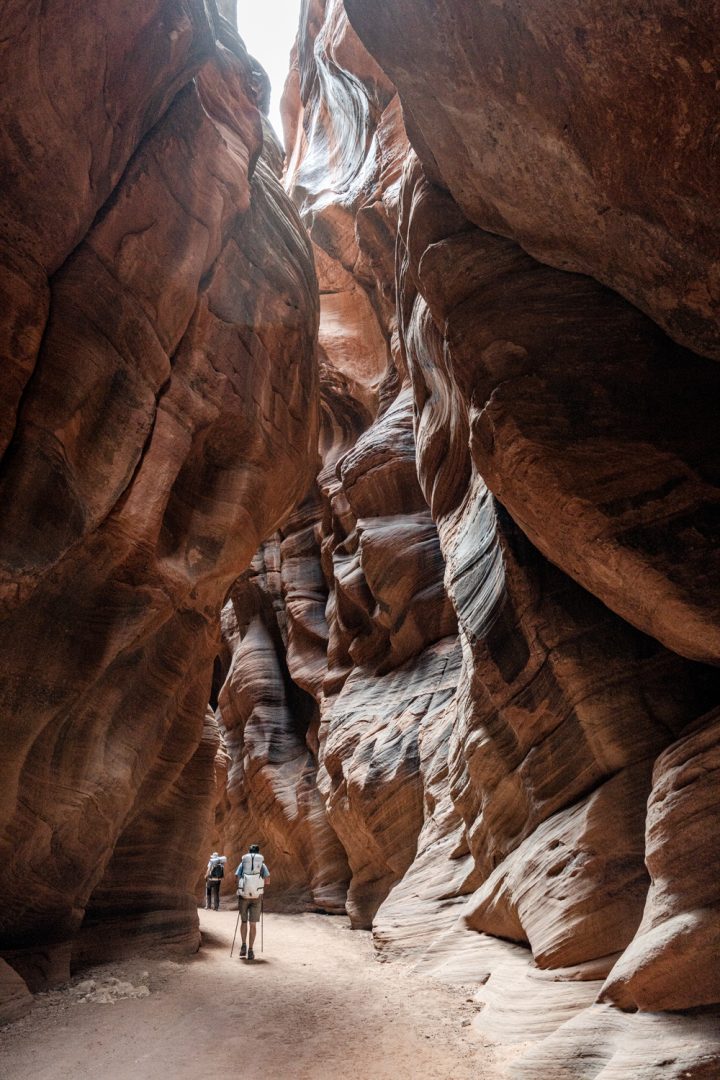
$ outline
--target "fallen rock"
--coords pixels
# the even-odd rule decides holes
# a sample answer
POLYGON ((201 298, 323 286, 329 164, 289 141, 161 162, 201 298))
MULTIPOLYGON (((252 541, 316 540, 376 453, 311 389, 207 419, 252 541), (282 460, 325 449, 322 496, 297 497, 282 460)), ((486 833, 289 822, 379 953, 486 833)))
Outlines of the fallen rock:
POLYGON ((107 977, 98 981, 94 980, 84 980, 74 986, 72 992, 78 1003, 113 1004, 119 1000, 130 999, 142 999, 150 996, 151 991, 148 986, 144 985, 135 986, 130 982, 111 977, 107 977))

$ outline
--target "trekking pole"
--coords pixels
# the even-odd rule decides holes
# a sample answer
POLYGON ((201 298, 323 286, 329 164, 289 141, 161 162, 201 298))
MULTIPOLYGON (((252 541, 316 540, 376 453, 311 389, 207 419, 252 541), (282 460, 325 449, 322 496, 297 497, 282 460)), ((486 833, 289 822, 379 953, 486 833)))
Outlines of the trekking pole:
POLYGON ((264 950, 264 895, 261 899, 261 954, 264 950))
POLYGON ((241 911, 239 900, 238 902, 238 916, 236 921, 236 925, 231 948, 230 958, 232 958, 238 929, 241 911))

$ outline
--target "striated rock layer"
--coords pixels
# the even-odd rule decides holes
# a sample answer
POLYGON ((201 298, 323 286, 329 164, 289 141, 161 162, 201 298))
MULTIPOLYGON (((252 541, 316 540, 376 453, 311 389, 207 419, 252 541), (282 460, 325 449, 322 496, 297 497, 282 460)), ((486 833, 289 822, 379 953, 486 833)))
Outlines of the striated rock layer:
MULTIPOLYGON (((437 977, 476 984, 482 1031, 509 1046, 510 1073, 522 1078, 716 1076, 720 1065, 717 1042, 718 856, 717 708, 720 697, 718 370, 717 186, 707 157, 714 129, 712 19, 660 1, 632 19, 612 6, 598 16, 575 7, 409 3, 307 0, 285 98, 289 187, 313 239, 323 297, 320 332, 326 380, 342 375, 346 406, 330 403, 316 487, 279 543, 260 552, 252 587, 285 689, 282 707, 263 720, 256 686, 235 767, 255 831, 269 836, 285 868, 304 823, 286 816, 285 765, 271 754, 301 726, 296 756, 308 749, 306 778, 316 786, 310 819, 329 823, 343 848, 327 848, 338 872, 347 856, 347 908, 355 926, 372 926, 379 950, 408 957, 437 977), (370 411, 363 425, 345 424, 348 399, 370 411), (254 758, 264 778, 253 795, 254 758)), ((236 718, 260 659, 239 593, 226 632, 234 661, 222 711, 236 718)), ((303 871, 301 858, 279 891, 312 890, 318 861, 303 871)))
POLYGON ((281 871, 271 885, 275 902, 312 904, 332 911, 345 903, 354 925, 368 926, 383 899, 412 863, 423 816, 418 737, 421 718, 441 712, 453 694, 459 662, 455 616, 442 584, 444 568, 436 529, 417 479, 412 392, 398 347, 393 266, 401 169, 408 148, 396 93, 357 40, 339 3, 306 5, 295 65, 285 93, 287 129, 296 139, 286 179, 314 241, 321 294, 320 338, 323 415, 319 447, 321 466, 316 483, 274 544, 262 548, 250 591, 236 589, 224 617, 225 640, 232 654, 231 671, 220 698, 220 716, 234 761, 229 780, 230 815, 224 833, 236 838, 254 828, 281 871), (323 852, 339 890, 329 903, 327 884, 320 885, 323 852), (303 828, 324 833, 310 850, 297 822, 310 813, 303 828), (308 812, 308 783, 319 799, 308 812))
POLYGON ((0 774, 0 953, 34 989, 67 976, 69 964, 155 941, 190 948, 199 943, 194 892, 217 798, 214 761, 220 742, 215 720, 206 718, 214 658, 219 649, 219 611, 230 586, 307 487, 317 448, 317 287, 308 239, 277 178, 282 158, 262 118, 267 80, 212 3, 165 1, 116 9, 104 1, 69 20, 63 4, 8 6, 2 59, 9 74, 0 153, 7 182, 0 197, 3 376, 0 483, 0 637, 3 752, 0 774), (51 84, 59 113, 43 89, 51 84))

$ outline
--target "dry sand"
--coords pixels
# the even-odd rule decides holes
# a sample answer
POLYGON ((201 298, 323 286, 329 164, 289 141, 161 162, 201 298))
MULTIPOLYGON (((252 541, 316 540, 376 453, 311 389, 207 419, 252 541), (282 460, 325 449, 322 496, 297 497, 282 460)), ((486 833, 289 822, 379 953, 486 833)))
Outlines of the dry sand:
POLYGON ((469 1024, 476 1010, 465 993, 411 973, 400 965, 376 962, 369 933, 351 931, 346 919, 309 915, 266 915, 264 951, 254 963, 228 957, 236 916, 235 911, 200 912, 204 943, 199 955, 180 962, 155 955, 105 966, 79 976, 68 989, 39 996, 32 1014, 0 1031, 0 1077, 4 1080, 191 1080, 235 1076, 240 1080, 479 1080, 496 1080, 491 1049, 483 1045, 469 1024))

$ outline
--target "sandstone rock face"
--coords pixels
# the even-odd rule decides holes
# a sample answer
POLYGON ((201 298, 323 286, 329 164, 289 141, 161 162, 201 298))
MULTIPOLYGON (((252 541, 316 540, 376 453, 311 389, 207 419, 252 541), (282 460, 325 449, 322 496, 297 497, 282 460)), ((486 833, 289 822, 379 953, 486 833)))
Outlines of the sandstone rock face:
POLYGON ((569 4, 306 0, 285 99, 286 171, 262 117, 268 81, 213 5, 168 0, 118 15, 105 2, 71 25, 59 4, 8 11, 12 92, 3 103, 0 262, 3 413, 0 417, 0 641, 4 753, 0 789, 0 1018, 17 1014, 31 989, 65 977, 69 966, 153 942, 195 947, 197 884, 211 846, 235 859, 257 840, 273 870, 269 904, 348 913, 388 957, 403 955, 434 976, 476 986, 480 1031, 519 1050, 509 1072, 520 1080, 717 1078, 720 680, 718 269, 714 15, 658 0, 638 12, 569 4), (52 111, 44 88, 52 78, 63 112, 52 111), (68 56, 88 55, 69 76, 68 56))
POLYGON ((238 37, 209 4, 164 2, 116 8, 102 2, 80 17, 55 3, 38 10, 11 3, 3 56, 9 63, 11 94, 3 99, 2 277, 3 375, 0 559, 3 757, 0 791, 0 950, 33 989, 66 976, 73 949, 77 962, 155 940, 192 949, 198 941, 194 894, 217 797, 214 765, 220 736, 206 713, 223 599, 263 538, 274 530, 308 485, 317 449, 317 288, 309 242, 278 180, 280 157, 258 107, 263 80, 238 37), (42 87, 53 84, 57 109, 42 87))
POLYGON ((508 0, 480 6, 467 0, 404 0, 389 5, 381 0, 345 0, 352 25, 400 93, 412 141, 434 180, 441 180, 471 221, 492 233, 511 238, 545 264, 590 275, 620 293, 664 327, 673 338, 703 354, 720 358, 718 198, 713 146, 717 133, 717 59, 712 50, 720 29, 717 8, 660 0, 632 13, 617 1, 603 5, 602 12, 581 3, 540 0, 527 8, 508 0))
MULTIPOLYGON (((712 671, 686 662, 630 628, 537 554, 504 513, 497 515, 481 475, 490 472, 477 434, 487 379, 482 339, 496 303, 516 304, 511 285, 502 279, 494 290, 494 262, 480 236, 411 164, 406 172, 401 227, 402 334, 417 395, 419 466, 448 564, 448 583, 470 659, 468 695, 461 694, 450 772, 456 803, 465 818, 476 863, 488 876, 468 914, 470 924, 508 938, 530 941, 537 964, 562 968, 616 952, 627 944, 638 924, 648 883, 643 861, 644 816, 653 759, 674 732, 699 715, 718 693, 718 680, 712 671), (472 477, 467 489, 458 488, 455 506, 444 476, 449 462, 472 477), (459 289, 451 275, 436 272, 436 265, 462 267, 459 289), (612 882, 612 893, 603 900, 598 882, 612 882), (613 851, 604 850, 608 829, 615 840, 613 851), (436 403, 445 397, 440 423, 436 403), (583 894, 590 903, 582 915, 583 894)), ((571 311, 575 279, 560 274, 554 307, 544 287, 538 288, 556 340, 579 339, 581 319, 571 311)), ((578 408, 575 442, 604 469, 605 432, 597 447, 585 410, 578 408)), ((527 406, 534 416, 542 413, 541 383, 534 381, 534 399, 508 395, 511 410, 520 418, 527 406)), ((590 393, 602 401, 604 368, 596 363, 590 393)), ((525 263, 515 271, 524 284, 526 312, 534 297, 525 263)), ((512 483, 518 483, 517 456, 506 465, 512 483)), ((548 354, 523 350, 521 364, 548 354)), ((499 341, 510 364, 517 360, 507 342, 499 341)), ((548 445, 538 440, 532 453, 538 459, 548 445)), ((566 529, 564 555, 576 540, 566 529)), ((569 413, 564 430, 568 444, 572 439, 569 413)), ((537 333, 542 324, 537 310, 532 321, 537 333)), ((503 389, 502 372, 490 371, 503 389)), ((535 497, 530 485, 524 506, 535 497)))
POLYGON ((17 1019, 31 1006, 32 998, 24 981, 11 966, 4 961, 0 961, 0 1025, 17 1019))
MULTIPOLYGON (((320 331, 326 379, 342 376, 345 396, 371 412, 364 424, 347 424, 337 396, 327 402, 317 487, 301 506, 302 542, 283 531, 271 554, 264 548, 255 581, 270 619, 273 661, 287 676, 313 699, 317 720, 301 727, 322 809, 348 857, 347 909, 356 926, 373 926, 376 944, 388 956, 403 954, 437 977, 479 984, 482 1030, 496 1040, 529 1045, 511 1069, 518 1078, 717 1076, 717 716, 720 687, 717 403, 718 399, 717 191, 708 156, 713 131, 711 18, 660 2, 638 16, 631 35, 618 8, 592 14, 575 7, 409 3, 316 0, 304 5, 295 62, 285 93, 288 183, 313 239, 323 300, 320 331), (665 102, 655 128, 647 122, 649 102, 665 102)), ((285 780, 271 770, 269 743, 261 756, 266 785, 247 805, 263 807, 252 828, 290 838, 302 827, 280 820, 285 780)), ((229 636, 236 671, 224 691, 231 712, 245 692, 253 630, 229 636)), ((284 745, 303 711, 261 722, 284 745)), ((317 863, 288 877, 311 890, 317 863)), ((246 601, 237 601, 233 625, 246 623, 246 601)))
POLYGON ((453 690, 455 616, 442 584, 444 568, 436 529, 419 486, 415 458, 412 393, 397 346, 393 264, 401 167, 407 146, 397 95, 349 28, 341 3, 307 5, 296 68, 285 94, 287 127, 297 137, 287 180, 314 241, 321 293, 322 417, 318 481, 272 548, 263 548, 251 596, 235 594, 225 613, 224 632, 233 657, 231 673, 221 695, 220 710, 234 764, 230 774, 230 838, 246 834, 250 823, 281 870, 271 883, 275 902, 313 904, 333 911, 345 903, 355 925, 368 927, 380 903, 412 862, 422 819, 423 793, 419 775, 418 727, 425 713, 439 711, 453 690), (305 826, 326 836, 310 845, 299 836, 298 817, 310 814, 305 826), (325 850, 326 877, 342 887, 334 893, 316 880, 325 850), (308 795, 297 794, 312 784, 320 801, 308 812, 308 795))
POLYGON ((228 810, 223 832, 223 847, 241 856, 252 842, 260 842, 273 880, 267 898, 267 908, 314 908, 337 913, 343 910, 347 872, 344 852, 329 824, 316 782, 317 709, 314 700, 293 681, 286 662, 287 625, 281 609, 280 539, 266 544, 250 572, 236 585, 223 616, 223 634, 232 654, 230 671, 220 697, 220 713, 231 761, 227 787, 228 810))
POLYGON ((408 145, 398 98, 394 88, 359 41, 348 22, 341 0, 311 0, 303 9, 294 64, 283 101, 290 156, 285 183, 299 207, 314 244, 321 297, 320 341, 333 368, 351 380, 355 396, 375 412, 379 386, 386 373, 395 321, 394 250, 400 175, 408 145))
POLYGON ((233 654, 233 669, 221 696, 221 715, 236 762, 230 784, 231 805, 238 777, 236 829, 240 830, 251 806, 265 846, 283 867, 281 880, 273 879, 272 895, 326 907, 313 880, 314 857, 290 868, 286 852, 295 848, 296 826, 287 820, 287 774, 271 758, 282 737, 268 734, 281 723, 283 744, 292 745, 298 723, 303 727, 296 753, 307 759, 325 820, 332 829, 336 880, 344 886, 332 905, 345 904, 355 926, 369 926, 380 903, 411 864, 424 813, 418 739, 422 718, 441 712, 452 695, 459 662, 455 616, 442 584, 444 568, 436 529, 418 482, 413 427, 413 395, 398 348, 393 264, 401 167, 408 148, 396 93, 353 34, 340 3, 306 7, 296 66, 285 92, 286 128, 296 138, 287 180, 314 241, 321 293, 322 419, 318 483, 282 531, 276 549, 263 548, 259 584, 273 628, 239 619, 226 608, 226 637, 233 654), (267 677, 265 690, 250 688, 265 664, 278 670, 277 649, 268 639, 282 642, 287 668, 284 702, 296 701, 288 718, 280 701, 263 724, 264 739, 253 733, 272 686, 282 679, 267 677), (237 719, 244 711, 244 743, 235 742, 237 719), (253 781, 257 746, 263 789, 253 781), (312 720, 301 719, 311 704, 312 720))
MULTIPOLYGON (((631 623, 691 659, 719 662, 718 562, 715 525, 719 495, 717 446, 708 407, 720 394, 717 365, 680 350, 637 311, 589 279, 561 273, 534 262, 515 245, 462 223, 455 205, 418 174, 416 165, 407 177, 402 230, 412 265, 409 272, 426 298, 434 323, 444 328, 452 378, 468 408, 472 457, 484 480, 542 552, 631 623), (666 392, 672 377, 673 395, 666 392)), ((409 331, 417 333, 411 313, 409 331)))
POLYGON ((448 695, 448 638, 455 634, 455 618, 442 586, 444 567, 436 531, 419 489, 415 467, 410 394, 403 389, 388 410, 364 433, 339 466, 340 489, 332 495, 332 534, 324 545, 323 557, 332 574, 329 613, 328 675, 324 686, 323 719, 320 731, 322 769, 319 780, 333 826, 343 842, 353 874, 348 895, 348 911, 355 924, 369 926, 382 899, 411 864, 422 819, 422 790, 419 774, 418 728, 427 711, 439 709, 448 695))
POLYGON ((80 20, 59 0, 41 8, 9 2, 4 11, 7 44, 2 51, 4 72, 0 153, 3 163, 3 184, 0 199, 0 284, 4 298, 0 339, 4 359, 2 379, 3 421, 0 430, 0 448, 4 450, 14 430, 17 408, 25 386, 36 365, 50 306, 49 274, 54 274, 85 236, 96 215, 110 195, 139 144, 202 64, 213 55, 215 35, 204 7, 190 0, 154 0, 144 5, 130 5, 120 22, 112 4, 101 1, 80 20))
MULTIPOLYGON (((695 576, 701 607, 706 603, 705 576, 718 550, 711 521, 717 493, 716 448, 704 402, 717 399, 713 364, 679 349, 643 316, 594 282, 542 267, 509 241, 478 231, 411 157, 406 166, 400 216, 398 266, 400 331, 415 392, 419 473, 447 562, 446 583, 458 615, 464 662, 448 759, 451 791, 481 883, 464 910, 466 926, 530 945, 535 964, 568 979, 596 980, 612 968, 603 996, 625 1007, 653 1011, 715 1005, 715 825, 700 788, 687 793, 686 808, 674 812, 697 815, 694 857, 669 870, 665 861, 672 850, 659 806, 644 823, 653 763, 664 746, 681 736, 654 764, 663 808, 675 774, 660 782, 665 763, 714 750, 713 721, 698 721, 705 740, 691 747, 683 733, 718 697, 717 673, 678 657, 717 661, 712 642, 719 622, 713 610, 696 619, 675 591, 681 575, 695 576), (663 499, 685 485, 702 486, 691 506, 663 506, 663 499), (675 651, 667 650, 610 613, 596 598, 675 651), (709 544, 693 571, 694 536, 709 544), (549 565, 525 537, 575 580, 549 565), (626 581, 611 597, 615 573, 626 581), (493 507, 488 486, 503 505, 493 507)), ((709 1045, 712 1021, 698 1021, 699 1053, 669 1024, 654 1033, 665 1048, 676 1047, 679 1067, 717 1069, 717 1049, 709 1045)), ((411 946, 400 920, 402 885, 377 915, 383 941, 411 946)), ((622 1075, 637 1054, 632 1023, 622 1023, 622 1041, 608 1054, 607 1075, 622 1075)), ((562 1075, 562 1041, 551 1042, 542 1075, 562 1075)), ((590 1017, 569 1039, 593 1041, 596 1022, 590 1017)), ((701 773, 717 794, 711 763, 701 773)), ((646 1046, 645 1026, 637 1026, 637 1042, 646 1046)), ((659 1056, 645 1071, 658 1076, 659 1056)))
POLYGON ((717 1076, 720 1057, 717 1017, 691 1016, 645 1013, 630 1015, 596 1004, 560 1026, 555 1033, 529 1050, 522 1061, 514 1065, 511 1072, 512 1080, 545 1080, 549 1077, 574 1080, 626 1080, 629 1076, 636 1080, 713 1080, 717 1076))
POLYGON ((602 996, 627 1010, 684 1010, 720 1002, 720 973, 712 958, 720 951, 720 926, 717 919, 720 906, 720 809, 717 798, 720 757, 719 720, 717 711, 699 722, 656 760, 647 817, 646 858, 652 881, 642 921, 634 941, 613 970, 602 996))
POLYGON ((453 692, 458 662, 453 644, 454 616, 442 587, 443 564, 436 535, 416 479, 409 393, 401 393, 383 417, 358 434, 369 420, 341 377, 327 373, 323 381, 325 463, 317 485, 273 543, 265 544, 247 578, 236 585, 223 617, 223 634, 233 660, 220 697, 220 716, 232 762, 228 786, 229 811, 223 827, 223 847, 238 850, 257 836, 271 866, 272 884, 267 903, 349 911, 355 925, 369 926, 380 902, 411 863, 422 818, 422 790, 418 773, 418 722, 427 711, 437 711, 453 692), (343 448, 342 464, 331 465, 343 448))
POLYGON ((187 716, 180 715, 174 726, 181 727, 185 745, 175 731, 136 797, 136 809, 116 843, 103 877, 88 901, 79 937, 73 948, 73 965, 82 965, 152 945, 158 938, 165 947, 184 947, 195 917, 196 899, 189 887, 197 874, 198 858, 212 823, 219 786, 214 763, 219 750, 219 731, 212 713, 199 720, 193 712, 187 716), (164 755, 175 756, 170 775, 164 755))

